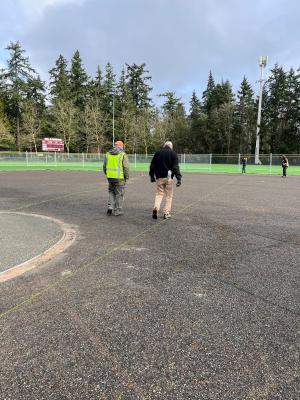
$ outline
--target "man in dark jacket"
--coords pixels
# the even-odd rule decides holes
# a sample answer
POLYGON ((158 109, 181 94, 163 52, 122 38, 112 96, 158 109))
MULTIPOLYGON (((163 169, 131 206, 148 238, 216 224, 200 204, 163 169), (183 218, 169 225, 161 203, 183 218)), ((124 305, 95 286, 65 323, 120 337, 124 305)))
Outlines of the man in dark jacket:
POLYGON ((179 187, 181 184, 181 174, 179 169, 178 160, 177 154, 173 150, 173 145, 171 141, 167 141, 162 149, 156 152, 151 162, 149 174, 152 183, 156 181, 157 185, 157 188, 154 207, 152 215, 153 219, 157 219, 157 217, 164 195, 166 196, 166 202, 164 212, 164 219, 167 219, 171 217, 171 211, 173 195, 173 177, 175 176, 177 180, 176 186, 179 187))
POLYGON ((282 158, 282 170, 283 172, 282 177, 286 177, 287 175, 286 176, 287 169, 289 165, 287 157, 283 155, 282 158))

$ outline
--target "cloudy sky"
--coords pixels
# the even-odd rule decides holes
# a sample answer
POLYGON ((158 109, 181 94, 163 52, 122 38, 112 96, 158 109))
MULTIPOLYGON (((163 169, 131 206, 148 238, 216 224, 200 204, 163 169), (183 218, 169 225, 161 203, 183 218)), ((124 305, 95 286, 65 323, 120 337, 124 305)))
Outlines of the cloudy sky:
POLYGON ((80 52, 85 66, 90 75, 94 75, 98 63, 102 68, 110 60, 118 74, 124 63, 140 63, 145 62, 152 76, 153 96, 168 90, 175 91, 187 103, 193 89, 201 96, 207 82, 207 78, 210 68, 216 81, 229 79, 236 90, 245 74, 257 91, 257 80, 259 75, 258 62, 259 55, 269 55, 269 68, 277 62, 287 68, 300 66, 300 0, 0 0, 0 64, 4 64, 8 54, 4 49, 9 42, 19 40, 29 56, 32 64, 42 76, 44 80, 48 80, 48 72, 61 52, 69 60, 77 48, 80 52))

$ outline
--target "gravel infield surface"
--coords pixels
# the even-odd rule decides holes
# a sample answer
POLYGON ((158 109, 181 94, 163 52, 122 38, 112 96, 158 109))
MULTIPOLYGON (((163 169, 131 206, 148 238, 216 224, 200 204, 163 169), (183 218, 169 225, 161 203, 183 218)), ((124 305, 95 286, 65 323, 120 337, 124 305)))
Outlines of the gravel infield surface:
POLYGON ((277 399, 296 400, 300 398, 300 177, 251 176, 233 175, 184 174, 181 188, 174 188, 173 219, 153 221, 151 217, 155 188, 145 173, 132 174, 126 188, 125 215, 121 217, 106 217, 107 187, 103 174, 99 172, 11 171, 0 173, 0 211, 16 211, 47 215, 77 227, 76 242, 64 252, 46 264, 0 285, 0 399, 11 400, 124 400, 277 399))
POLYGON ((1 250, 0 267, 0 272, 4 271, 15 266, 31 259, 39 255, 56 243, 61 238, 62 234, 61 228, 54 222, 41 218, 35 216, 10 213, 0 213, 0 223, 1 227, 0 234, 0 246, 1 250))

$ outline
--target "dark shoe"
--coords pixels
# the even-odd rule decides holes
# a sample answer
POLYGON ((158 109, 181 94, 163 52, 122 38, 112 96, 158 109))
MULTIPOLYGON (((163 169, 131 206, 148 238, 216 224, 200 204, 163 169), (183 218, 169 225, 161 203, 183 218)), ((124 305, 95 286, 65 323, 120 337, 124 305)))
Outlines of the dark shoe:
POLYGON ((120 216, 124 215, 124 212, 122 210, 119 210, 115 211, 114 215, 116 216, 120 216))
POLYGON ((157 219, 158 218, 157 214, 157 210, 155 209, 153 209, 152 216, 153 219, 157 219))
POLYGON ((112 215, 112 209, 108 209, 107 211, 107 215, 110 216, 112 215))

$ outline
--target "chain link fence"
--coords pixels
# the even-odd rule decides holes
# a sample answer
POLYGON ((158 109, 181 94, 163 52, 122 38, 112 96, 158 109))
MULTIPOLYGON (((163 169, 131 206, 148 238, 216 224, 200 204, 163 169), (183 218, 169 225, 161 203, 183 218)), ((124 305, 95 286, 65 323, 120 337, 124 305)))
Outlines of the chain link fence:
MULTIPOLYGON (((265 174, 280 174, 282 155, 268 154, 264 154, 260 155, 260 164, 255 166, 255 159, 254 155, 228 154, 229 155, 211 154, 179 154, 178 156, 180 167, 183 172, 201 172, 240 173, 242 160, 243 156, 247 158, 247 163, 246 172, 252 174, 258 173, 265 174)), ((101 170, 105 154, 75 153, 42 152, 38 153, 28 152, 0 152, 0 169, 58 169, 91 170, 101 170)), ((131 170, 142 171, 148 171, 153 154, 128 154, 129 161, 131 170)), ((286 155, 289 161, 289 174, 300 175, 300 154, 295 154, 291 155, 286 155)))

